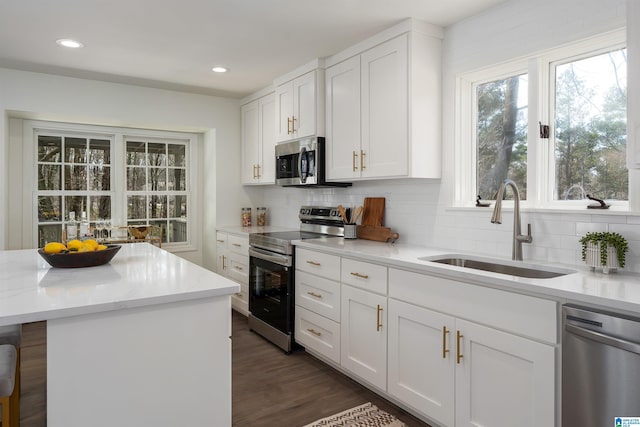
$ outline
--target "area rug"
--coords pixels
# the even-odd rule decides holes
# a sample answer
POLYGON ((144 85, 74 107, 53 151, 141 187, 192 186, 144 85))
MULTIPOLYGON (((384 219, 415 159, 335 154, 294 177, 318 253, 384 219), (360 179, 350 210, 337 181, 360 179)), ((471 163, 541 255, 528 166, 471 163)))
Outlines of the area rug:
POLYGON ((406 427, 406 425, 398 419, 368 402, 367 403, 319 420, 303 427, 406 427))

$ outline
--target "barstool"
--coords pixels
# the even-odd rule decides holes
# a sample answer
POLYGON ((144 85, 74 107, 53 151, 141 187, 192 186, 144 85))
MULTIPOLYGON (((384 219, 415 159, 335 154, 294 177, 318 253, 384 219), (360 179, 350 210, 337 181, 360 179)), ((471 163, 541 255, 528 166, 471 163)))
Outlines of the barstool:
POLYGON ((0 345, 0 405, 2 409, 2 427, 18 425, 16 422, 16 415, 12 411, 14 397, 12 397, 15 391, 15 382, 17 358, 17 352, 15 346, 8 344, 0 345))
MULTIPOLYGON (((22 325, 14 325, 0 326, 0 345, 10 345, 14 347, 16 353, 15 368, 13 391, 10 401, 11 408, 6 410, 3 403, 3 415, 6 411, 11 413, 11 424, 6 427, 18 427, 20 418, 20 399, 21 381, 20 368, 21 362, 20 351, 22 339, 22 325)), ((2 427, 5 427, 4 421, 2 427)))

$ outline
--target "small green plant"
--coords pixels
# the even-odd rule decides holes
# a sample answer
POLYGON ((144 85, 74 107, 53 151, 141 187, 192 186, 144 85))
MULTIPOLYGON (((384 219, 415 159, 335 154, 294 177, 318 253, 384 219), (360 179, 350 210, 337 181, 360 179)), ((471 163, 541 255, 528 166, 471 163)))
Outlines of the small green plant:
POLYGON ((586 261, 587 244, 592 242, 595 246, 600 242, 600 259, 602 266, 607 266, 607 261, 608 247, 610 246, 616 249, 617 253, 618 264, 622 268, 625 266, 626 254, 628 250, 628 243, 626 239, 618 233, 610 232, 589 232, 580 239, 582 246, 582 260, 586 261))

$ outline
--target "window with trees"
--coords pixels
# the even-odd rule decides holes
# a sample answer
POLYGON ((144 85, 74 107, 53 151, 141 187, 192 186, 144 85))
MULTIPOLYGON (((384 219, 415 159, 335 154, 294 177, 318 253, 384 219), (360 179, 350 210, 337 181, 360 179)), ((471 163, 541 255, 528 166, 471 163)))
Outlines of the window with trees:
POLYGON ((469 205, 478 195, 483 199, 494 200, 501 183, 508 178, 516 182, 522 197, 530 207, 584 207, 588 195, 602 199, 619 208, 628 209, 629 183, 626 162, 626 54, 624 32, 620 31, 583 41, 532 57, 461 76, 458 80, 459 106, 456 144, 457 178, 457 205, 469 205))
POLYGON ((141 130, 134 136, 129 136, 126 129, 31 121, 35 144, 35 211, 36 243, 40 248, 47 242, 63 240, 63 224, 69 220, 69 213, 74 212, 76 220, 80 220, 84 211, 92 229, 100 223, 110 221, 112 226, 152 225, 168 248, 190 247, 194 244, 190 230, 194 219, 190 194, 196 171, 189 165, 195 149, 196 136, 192 134, 141 130), (85 128, 91 132, 82 132, 85 128))

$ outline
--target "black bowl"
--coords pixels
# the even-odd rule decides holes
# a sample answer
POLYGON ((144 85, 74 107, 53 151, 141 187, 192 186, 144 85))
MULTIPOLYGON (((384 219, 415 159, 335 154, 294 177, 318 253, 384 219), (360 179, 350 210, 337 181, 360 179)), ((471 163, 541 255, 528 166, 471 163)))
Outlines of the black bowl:
POLYGON ((70 268, 89 267, 103 265, 109 262, 121 248, 121 245, 108 245, 107 249, 99 251, 83 252, 72 252, 53 254, 45 253, 43 249, 38 249, 39 254, 50 266, 58 268, 70 268))

